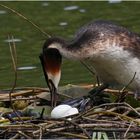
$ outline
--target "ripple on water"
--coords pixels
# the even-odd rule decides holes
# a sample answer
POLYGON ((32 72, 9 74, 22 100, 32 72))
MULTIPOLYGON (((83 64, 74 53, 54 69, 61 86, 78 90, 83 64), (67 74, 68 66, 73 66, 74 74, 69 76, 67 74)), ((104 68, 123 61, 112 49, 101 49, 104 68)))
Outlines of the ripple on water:
POLYGON ((44 2, 43 4, 42 2, 42 6, 49 6, 49 3, 48 2, 44 2))
POLYGON ((65 26, 69 24, 66 22, 60 22, 59 25, 61 26, 65 26))
POLYGON ((0 10, 0 14, 5 14, 8 13, 4 10, 0 10))
POLYGON ((75 10, 79 9, 79 6, 73 5, 74 6, 70 6, 64 7, 64 10, 67 11, 75 10))
POLYGON ((9 43, 14 42, 21 42, 23 40, 19 39, 13 38, 15 39, 7 39, 3 41, 9 43))
POLYGON ((123 1, 121 0, 108 0, 108 2, 113 4, 114 2, 114 4, 117 3, 121 3, 123 1))
POLYGON ((81 13, 85 13, 87 11, 85 9, 81 9, 79 10, 81 13))
POLYGON ((35 66, 25 66, 23 67, 18 67, 17 70, 30 70, 38 68, 35 66))

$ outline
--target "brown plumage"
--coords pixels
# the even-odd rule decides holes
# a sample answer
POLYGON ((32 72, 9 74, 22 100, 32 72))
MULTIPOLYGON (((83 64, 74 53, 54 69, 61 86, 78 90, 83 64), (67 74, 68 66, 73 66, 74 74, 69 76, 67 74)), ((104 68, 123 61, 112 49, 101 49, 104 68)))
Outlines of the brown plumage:
MULTIPOLYGON (((65 41, 64 39, 58 38, 51 38, 46 41, 43 48, 43 55, 45 55, 46 51, 49 57, 49 50, 52 49, 57 49, 60 55, 61 55, 67 58, 83 61, 84 63, 93 67, 94 72, 98 75, 100 79, 103 84, 116 85, 120 85, 121 87, 125 86, 134 78, 133 81, 129 87, 133 90, 137 92, 140 92, 140 38, 138 34, 132 32, 121 26, 120 26, 108 21, 96 21, 88 24, 79 29, 76 34, 73 40, 69 41, 65 41), (135 78, 134 76, 135 72, 136 73, 135 78)), ((44 60, 46 64, 51 62, 44 60)), ((52 78, 55 79, 55 76, 52 78)), ((57 54, 55 57, 57 58, 57 54)), ((45 71, 49 71, 49 69, 47 70, 45 71)), ((56 81, 58 82, 60 79, 56 81)))
POLYGON ((58 50, 56 49, 50 49, 45 53, 44 57, 45 63, 45 68, 46 72, 50 73, 50 72, 54 75, 55 75, 60 71, 62 59, 61 60, 61 56, 58 50))

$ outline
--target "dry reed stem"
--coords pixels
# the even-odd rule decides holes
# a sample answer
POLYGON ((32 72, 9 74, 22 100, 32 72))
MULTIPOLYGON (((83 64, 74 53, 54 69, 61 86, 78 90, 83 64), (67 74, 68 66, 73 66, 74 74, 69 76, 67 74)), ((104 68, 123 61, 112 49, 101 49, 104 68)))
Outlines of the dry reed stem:
POLYGON ((95 117, 94 115, 111 115, 119 117, 123 119, 124 120, 130 121, 136 123, 138 125, 140 125, 140 121, 138 121, 135 119, 131 117, 129 117, 125 115, 114 112, 106 111, 100 111, 96 112, 91 113, 93 114, 87 115, 83 115, 90 118, 95 117))
POLYGON ((137 72, 135 72, 132 78, 128 83, 127 85, 123 87, 123 89, 119 92, 123 93, 129 86, 133 81, 135 79, 136 73, 137 72))
POLYGON ((133 122, 131 122, 128 128, 124 134, 124 138, 126 138, 126 136, 132 126, 133 122))
POLYGON ((88 139, 88 137, 81 134, 76 134, 68 132, 59 132, 57 133, 56 131, 56 134, 64 136, 64 135, 68 137, 71 136, 77 138, 84 139, 88 139))
POLYGON ((16 46, 14 41, 14 37, 12 35, 11 38, 8 34, 8 39, 12 38, 11 39, 13 40, 12 43, 9 42, 10 51, 11 55, 12 63, 14 71, 14 82, 12 87, 9 93, 9 97, 11 106, 13 110, 13 111, 19 119, 19 120, 23 122, 23 121, 18 114, 14 106, 13 105, 12 98, 11 94, 12 94, 16 86, 17 80, 17 59, 16 46))
MULTIPOLYGON (((22 119, 23 120, 25 121, 30 120, 33 118, 31 117, 20 117, 20 119, 17 117, 13 118, 14 121, 18 121, 22 119)), ((10 122, 9 119, 0 119, 0 123, 10 122)), ((9 127, 11 125, 6 125, 6 127, 9 127)), ((0 128, 3 128, 5 126, 0 126, 0 128)), ((13 125, 12 124, 12 126, 13 126, 13 125)))
MULTIPOLYGON (((107 120, 108 119, 104 120, 106 119, 103 120, 99 118, 96 119, 82 116, 82 119, 89 122, 97 124, 100 123, 110 123, 115 124, 119 126, 120 125, 121 127, 121 125, 125 127, 127 127, 131 124, 128 124, 123 121, 119 121, 107 120)), ((136 125, 133 124, 134 128, 136 125)))
POLYGON ((28 136, 28 135, 21 131, 17 131, 19 135, 23 136, 27 139, 32 139, 32 137, 28 136))

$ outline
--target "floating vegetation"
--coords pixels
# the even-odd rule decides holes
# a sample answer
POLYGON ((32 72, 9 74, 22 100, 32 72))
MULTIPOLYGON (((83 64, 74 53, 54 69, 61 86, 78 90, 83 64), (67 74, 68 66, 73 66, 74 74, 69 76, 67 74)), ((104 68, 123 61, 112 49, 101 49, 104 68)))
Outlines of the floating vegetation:
POLYGON ((70 11, 79 9, 79 6, 73 5, 74 6, 70 6, 64 7, 65 12, 66 11, 70 11))

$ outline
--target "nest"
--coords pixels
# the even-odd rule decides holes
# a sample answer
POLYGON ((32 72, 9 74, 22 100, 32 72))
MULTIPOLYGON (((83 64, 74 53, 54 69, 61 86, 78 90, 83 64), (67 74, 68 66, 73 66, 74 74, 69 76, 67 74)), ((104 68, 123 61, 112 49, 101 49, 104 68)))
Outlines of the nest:
MULTIPOLYGON (((64 118, 58 119, 53 119, 48 115, 44 113, 44 107, 43 105, 38 117, 29 113, 24 114, 21 108, 17 110, 16 106, 10 111, 6 111, 1 113, 0 138, 11 139, 43 139, 68 138, 77 139, 75 138, 86 139, 92 138, 95 139, 139 139, 140 137, 140 119, 139 121, 140 115, 140 108, 134 108, 127 103, 109 103, 103 104, 96 106, 94 106, 78 114, 64 118)), ((17 89, 16 88, 16 92, 11 94, 13 105, 17 101, 31 101, 22 108, 25 108, 29 106, 29 104, 34 104, 38 105, 43 100, 39 97, 43 93, 48 94, 45 92, 49 91, 45 88, 25 88, 21 90, 17 89)), ((6 91, 6 93, 1 93, 0 97, 1 102, 5 103, 9 102, 9 94, 5 94, 9 91, 6 91)))
MULTIPOLYGON (((0 130, 0 138, 3 139, 57 139, 61 138, 67 139, 65 138, 80 139, 119 139, 140 139, 140 108, 134 108, 127 103, 107 103, 93 106, 80 113, 76 115, 64 118, 58 119, 53 119, 49 117, 49 115, 44 113, 45 109, 42 103, 49 104, 49 103, 46 99, 42 98, 42 94, 48 92, 48 89, 42 88, 21 88, 15 90, 17 78, 17 59, 15 41, 9 44, 14 71, 15 79, 12 89, 9 91, 1 91, 0 100, 2 105, 6 108, 12 107, 12 109, 6 111, 1 109, 0 130), (41 105, 41 110, 39 114, 33 113, 29 111, 25 113, 25 109, 32 104, 36 106, 41 105)), ((9 10, 25 20, 41 32, 41 33, 49 38, 51 36, 45 32, 30 20, 24 16, 13 9, 12 9, 7 6, 0 4, 3 7, 9 10)), ((117 93, 121 94, 120 91, 108 90, 106 88, 106 92, 117 93)), ((135 73, 133 78, 123 90, 126 89, 133 80, 136 74, 135 73)), ((14 39, 13 36, 8 35, 8 39, 14 39)), ((133 95, 132 91, 127 94, 133 95)))

